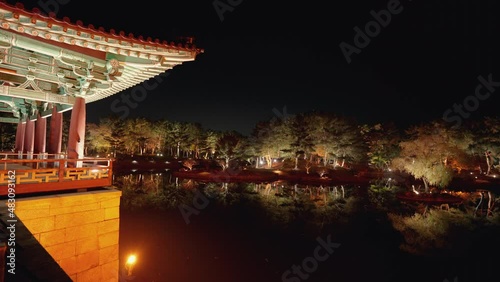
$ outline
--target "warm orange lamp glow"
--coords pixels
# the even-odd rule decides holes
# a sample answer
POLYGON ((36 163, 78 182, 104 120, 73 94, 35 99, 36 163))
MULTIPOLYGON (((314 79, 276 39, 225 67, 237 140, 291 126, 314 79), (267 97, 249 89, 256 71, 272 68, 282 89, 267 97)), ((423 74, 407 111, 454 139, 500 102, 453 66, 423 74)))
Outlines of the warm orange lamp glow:
POLYGON ((135 264, 137 260, 137 259, 136 255, 130 255, 127 260, 126 263, 127 275, 130 276, 132 275, 132 271, 133 267, 135 264))
POLYGON ((127 260, 127 264, 130 265, 131 265, 135 264, 137 259, 135 255, 130 255, 127 260))

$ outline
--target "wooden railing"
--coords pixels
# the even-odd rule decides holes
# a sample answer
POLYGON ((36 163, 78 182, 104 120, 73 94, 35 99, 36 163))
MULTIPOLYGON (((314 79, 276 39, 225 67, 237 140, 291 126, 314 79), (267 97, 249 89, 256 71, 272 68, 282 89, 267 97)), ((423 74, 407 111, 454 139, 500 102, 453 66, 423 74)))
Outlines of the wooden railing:
POLYGON ((0 196, 8 195, 10 187, 15 189, 15 195, 30 193, 50 192, 57 191, 110 186, 112 183, 112 160, 107 158, 96 158, 68 159, 64 154, 56 155, 49 155, 47 154, 34 156, 27 154, 0 153, 0 196))

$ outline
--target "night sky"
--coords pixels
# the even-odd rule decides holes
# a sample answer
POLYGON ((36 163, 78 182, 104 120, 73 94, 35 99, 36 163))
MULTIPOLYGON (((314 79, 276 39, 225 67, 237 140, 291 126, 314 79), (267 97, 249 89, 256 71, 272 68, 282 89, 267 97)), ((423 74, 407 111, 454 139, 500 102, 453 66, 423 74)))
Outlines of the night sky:
MULTIPOLYGON (((206 51, 194 61, 175 67, 158 87, 147 96, 128 116, 201 123, 205 129, 234 130, 248 135, 257 122, 283 113, 285 107, 288 114, 317 110, 330 112, 354 118, 360 123, 371 123, 393 121, 401 127, 440 118, 450 109, 449 119, 457 115, 452 106, 469 102, 466 119, 477 119, 487 115, 498 115, 500 90, 488 92, 484 86, 481 100, 475 98, 475 89, 480 83, 478 76, 491 80, 490 90, 496 88, 495 83, 500 80, 499 60, 500 12, 497 1, 339 1, 308 1, 207 0, 112 2, 96 1, 58 0, 67 3, 52 7, 58 17, 69 16, 73 22, 79 19, 84 23, 160 39, 175 40, 180 36, 194 36, 196 45, 206 51), (367 25, 372 27, 368 42, 359 39, 355 45, 356 27, 363 31, 367 25), (341 48, 341 44, 351 51, 349 64, 341 48), (370 25, 377 13, 383 25, 370 25), (230 8, 224 12, 217 13, 214 3, 221 9, 230 8), (385 16, 391 12, 390 20, 385 16)), ((128 90, 106 99, 88 104, 87 109, 89 123, 113 114, 110 104, 128 90)), ((41 0, 31 4, 25 3, 28 8, 50 2, 41 0)))

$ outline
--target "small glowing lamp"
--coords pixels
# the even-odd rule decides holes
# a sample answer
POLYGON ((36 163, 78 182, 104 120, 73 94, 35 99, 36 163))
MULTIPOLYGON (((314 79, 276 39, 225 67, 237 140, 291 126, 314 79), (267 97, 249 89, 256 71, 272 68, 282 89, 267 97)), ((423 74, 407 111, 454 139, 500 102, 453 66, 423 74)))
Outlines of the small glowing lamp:
POLYGON ((136 255, 130 255, 127 259, 125 267, 126 267, 127 271, 127 275, 130 276, 132 275, 132 271, 133 267, 137 261, 137 259, 136 255))

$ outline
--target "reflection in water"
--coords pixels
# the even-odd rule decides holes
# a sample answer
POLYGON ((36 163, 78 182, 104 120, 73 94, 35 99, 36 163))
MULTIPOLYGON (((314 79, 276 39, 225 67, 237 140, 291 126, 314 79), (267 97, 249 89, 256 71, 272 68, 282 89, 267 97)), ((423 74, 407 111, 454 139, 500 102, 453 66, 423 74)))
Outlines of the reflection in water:
MULTIPOLYGON (((265 197, 273 196, 282 197, 290 197, 295 200, 305 196, 314 202, 321 202, 326 205, 330 200, 345 199, 345 189, 344 185, 336 186, 323 186, 303 185, 293 184, 291 185, 285 182, 277 181, 276 182, 263 184, 261 183, 252 183, 248 184, 253 188, 253 192, 257 193, 265 197)), ((225 183, 226 187, 227 183, 225 183)))
POLYGON ((244 182, 236 183, 199 182, 191 179, 181 179, 173 176, 168 173, 129 174, 114 177, 114 185, 123 191, 122 206, 128 209, 142 209, 146 208, 161 209, 178 209, 180 205, 193 206, 193 200, 199 198, 200 193, 210 201, 211 208, 231 208, 239 213, 241 210, 252 211, 254 215, 281 226, 288 227, 299 222, 310 224, 322 228, 325 224, 335 222, 346 222, 348 213, 352 212, 357 199, 353 195, 359 186, 349 185, 327 186, 304 185, 279 181, 268 183, 248 183, 244 182))
MULTIPOLYGON (((128 238, 122 246, 137 244, 138 241, 151 243, 148 256, 152 258, 145 266, 148 274, 157 273, 167 277, 186 269, 189 274, 200 273, 207 277, 205 265, 216 267, 223 265, 223 270, 216 269, 213 275, 219 277, 221 273, 230 273, 232 262, 246 259, 241 269, 250 269, 255 273, 270 271, 279 275, 271 281, 278 281, 282 272, 311 254, 309 246, 301 248, 299 242, 316 242, 315 237, 328 235, 339 240, 346 251, 330 258, 323 269, 332 269, 332 275, 326 279, 314 281, 367 281, 374 277, 372 273, 389 273, 377 281, 401 281, 422 261, 422 257, 413 257, 408 254, 424 254, 428 266, 413 273, 420 275, 418 281, 429 281, 421 278, 436 277, 442 280, 444 268, 454 274, 456 269, 470 267, 470 261, 474 261, 476 266, 492 265, 489 254, 499 252, 493 243, 498 237, 498 199, 494 194, 484 191, 466 193, 456 191, 452 194, 464 198, 464 203, 446 210, 434 209, 426 216, 415 212, 415 208, 396 199, 395 194, 399 186, 389 179, 382 179, 367 187, 352 185, 322 186, 296 184, 280 181, 268 183, 205 183, 187 179, 179 179, 168 173, 129 174, 115 176, 114 184, 123 191, 122 206, 126 209, 170 209, 166 212, 124 213, 134 216, 124 220, 124 228, 120 228, 120 238, 128 238), (202 219, 186 228, 179 206, 197 207, 193 203, 200 193, 211 202, 203 209, 197 208, 196 213, 191 213, 191 220, 202 219), (366 279, 351 278, 353 263, 363 268, 370 267, 366 279), (188 257, 191 262, 196 255, 201 263, 184 264, 186 252, 191 252, 188 257), (349 269, 349 277, 338 278, 339 269, 349 269), (236 258, 219 263, 220 253, 236 258), (144 225, 153 228, 151 233, 135 227, 144 225), (176 242, 174 248, 162 241, 176 242), (471 250, 477 250, 477 255, 469 255, 471 250), (393 274, 394 269, 402 269, 400 273, 393 274), (165 252, 170 260, 165 263, 165 252), (262 261, 266 262, 266 268, 262 267, 262 261), (208 261, 204 254, 210 254, 208 261)), ((482 280, 464 278, 468 281, 486 281, 482 280)), ((237 279, 219 281, 243 281, 237 279)), ((466 273, 462 277, 473 276, 466 273)), ((269 281, 260 279, 250 281, 269 281)))
MULTIPOLYGON (((428 206, 417 202, 405 202, 397 199, 395 194, 404 191, 404 187, 395 186, 391 179, 377 179, 368 187, 362 187, 355 185, 322 186, 291 183, 281 181, 259 183, 231 182, 201 182, 191 179, 180 179, 167 172, 132 173, 121 175, 115 175, 113 184, 123 191, 122 206, 127 209, 178 209, 182 205, 193 206, 196 199, 206 197, 209 201, 211 207, 230 207, 250 210, 262 215, 275 222, 286 224, 296 221, 315 222, 323 227, 327 223, 339 223, 347 221, 348 216, 356 212, 371 210, 385 213, 395 211, 408 216, 418 213, 424 213, 428 210, 428 206)), ((446 190, 442 192, 462 198, 463 202, 454 206, 468 214, 472 214, 476 216, 491 216, 496 197, 492 195, 486 197, 478 192, 450 192, 446 190)), ((444 205, 446 209, 450 210, 450 205, 444 205)))
POLYGON ((331 186, 300 185, 283 181, 277 181, 269 183, 249 183, 243 182, 237 183, 233 182, 229 183, 225 182, 218 183, 214 182, 201 182, 191 179, 181 179, 173 177, 171 173, 133 173, 114 176, 114 185, 125 192, 127 190, 139 194, 158 194, 167 190, 175 188, 181 188, 190 190, 194 189, 198 189, 205 192, 212 198, 216 198, 234 193, 254 194, 264 197, 271 197, 288 198, 292 200, 307 199, 320 205, 328 204, 329 202, 349 197, 354 186, 341 185, 331 186))
POLYGON ((172 177, 170 173, 166 172, 167 173, 133 173, 121 175, 113 175, 113 184, 119 187, 125 187, 130 188, 134 190, 141 190, 146 193, 152 191, 157 192, 163 185, 170 184, 172 180, 172 177))

